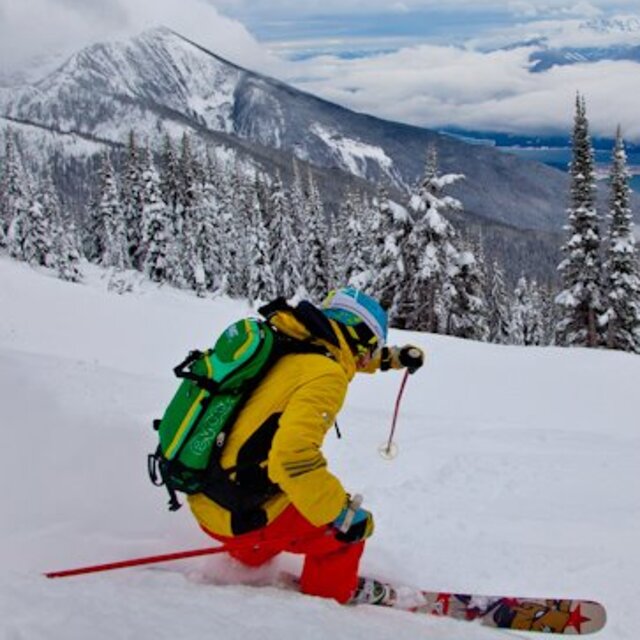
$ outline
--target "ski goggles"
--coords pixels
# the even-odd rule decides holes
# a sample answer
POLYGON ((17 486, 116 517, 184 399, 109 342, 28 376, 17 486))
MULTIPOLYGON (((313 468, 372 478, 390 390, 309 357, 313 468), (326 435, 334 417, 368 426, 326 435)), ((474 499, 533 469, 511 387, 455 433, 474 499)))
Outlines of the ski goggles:
POLYGON ((364 355, 372 355, 378 347, 378 338, 363 320, 360 316, 350 311, 338 309, 325 309, 324 312, 327 316, 339 323, 345 337, 350 347, 355 354, 359 356, 364 355))

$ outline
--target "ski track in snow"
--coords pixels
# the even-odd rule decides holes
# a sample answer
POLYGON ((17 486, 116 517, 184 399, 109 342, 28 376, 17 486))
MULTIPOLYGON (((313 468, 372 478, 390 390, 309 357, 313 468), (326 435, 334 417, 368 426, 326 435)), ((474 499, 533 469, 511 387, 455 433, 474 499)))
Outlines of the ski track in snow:
MULTIPOLYGON (((170 371, 191 347, 206 347, 226 325, 249 310, 240 302, 205 299, 138 281, 134 295, 109 294, 99 271, 90 267, 86 285, 65 284, 49 274, 0 257, 0 414, 4 453, 0 476, 5 494, 0 522, 0 638, 8 640, 77 640, 245 638, 254 630, 261 638, 282 640, 328 638, 481 640, 511 635, 472 624, 379 609, 347 607, 273 587, 281 571, 300 571, 300 558, 285 554, 260 571, 246 570, 222 555, 62 580, 45 580, 40 572, 212 545, 184 509, 175 514, 167 512, 165 494, 148 483, 145 457, 156 446, 149 422, 159 415, 177 385, 170 371)), ((369 542, 362 563, 363 573, 429 589, 540 596, 597 598, 607 606, 610 622, 596 637, 606 640, 636 640, 632 609, 639 596, 640 554, 637 548, 640 514, 638 409, 635 394, 640 376, 640 357, 601 351, 505 347, 466 342, 446 337, 392 332, 393 343, 415 342, 427 349, 427 366, 409 380, 398 423, 399 456, 392 462, 381 460, 376 450, 386 439, 401 375, 393 373, 356 377, 340 417, 341 441, 330 432, 323 447, 331 468, 352 492, 360 492, 376 516, 376 534, 369 542)))

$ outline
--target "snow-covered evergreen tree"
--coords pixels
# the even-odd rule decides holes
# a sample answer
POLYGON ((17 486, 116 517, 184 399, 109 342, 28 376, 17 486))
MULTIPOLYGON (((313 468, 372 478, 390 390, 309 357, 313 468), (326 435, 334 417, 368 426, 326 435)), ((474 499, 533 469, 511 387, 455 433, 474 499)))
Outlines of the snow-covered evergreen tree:
POLYGON ((607 348, 640 353, 640 272, 638 268, 638 257, 633 230, 633 222, 630 204, 629 172, 627 166, 626 153, 620 127, 618 126, 610 174, 610 190, 605 270, 606 276, 606 309, 601 319, 604 329, 607 348))
POLYGON ((509 344, 510 340, 511 319, 510 306, 511 308, 504 277, 504 271, 498 263, 494 261, 491 271, 491 281, 488 298, 490 341, 499 344, 509 344))
POLYGON ((38 196, 32 195, 29 200, 29 206, 21 226, 22 238, 22 258, 33 265, 48 266, 53 266, 53 241, 51 221, 47 218, 47 214, 38 196))
POLYGON ((81 282, 83 277, 81 266, 81 257, 77 232, 74 224, 70 221, 66 226, 60 225, 56 234, 54 245, 55 246, 56 266, 58 277, 65 281, 74 282, 81 282))
POLYGON ((276 286, 270 261, 268 233, 264 217, 264 212, 259 199, 258 189, 254 189, 251 194, 249 217, 249 224, 247 230, 247 240, 249 260, 248 271, 249 276, 247 286, 249 304, 252 305, 257 302, 267 302, 276 297, 276 286))
POLYGON ((296 220, 293 209, 290 205, 279 172, 271 185, 270 192, 271 221, 269 226, 270 260, 275 281, 277 294, 288 298, 293 296, 299 291, 302 284, 302 258, 296 220))
POLYGON ((370 271, 365 256, 365 248, 368 241, 365 235, 364 220, 364 213, 361 201, 355 194, 350 192, 346 196, 341 206, 340 217, 342 232, 337 238, 341 251, 334 257, 338 259, 341 268, 336 270, 336 275, 341 283, 360 289, 366 289, 370 276, 370 271))
POLYGON ((125 227, 124 212, 121 203, 114 170, 109 154, 105 153, 103 157, 101 171, 101 185, 98 205, 100 218, 104 235, 104 241, 103 253, 100 257, 101 264, 118 272, 122 271, 129 266, 128 255, 128 246, 125 227))
POLYGON ((141 243, 142 239, 142 220, 143 198, 142 161, 134 130, 129 133, 127 149, 127 153, 122 176, 122 186, 121 199, 126 231, 129 263, 135 268, 140 268, 143 260, 141 243))
POLYGON ((220 173, 216 193, 218 201, 219 211, 216 223, 221 241, 219 245, 219 252, 220 276, 216 286, 216 294, 221 295, 233 295, 233 283, 230 277, 235 268, 235 263, 237 247, 240 240, 238 230, 235 224, 233 202, 232 186, 229 176, 229 171, 220 173))
POLYGON ((308 195, 302 221, 304 230, 304 245, 303 252, 304 258, 303 271, 305 288, 313 300, 323 300, 333 284, 330 279, 332 269, 329 259, 328 244, 329 232, 327 226, 324 209, 316 183, 310 170, 308 176, 308 195))
MULTIPOLYGON (((170 135, 166 133, 163 143, 162 156, 162 160, 160 172, 162 200, 168 207, 171 216, 173 219, 178 208, 178 203, 180 187, 179 170, 177 158, 174 143, 170 135)), ((174 220, 173 225, 178 232, 178 226, 174 220)))
MULTIPOLYGON (((488 312, 485 296, 486 285, 483 268, 470 249, 463 247, 455 257, 456 264, 455 268, 449 267, 449 272, 452 276, 450 283, 445 283, 445 294, 449 289, 455 293, 450 300, 445 299, 445 303, 448 308, 447 329, 448 334, 463 338, 481 341, 487 341, 489 337, 488 312)), ((453 264, 450 258, 449 265, 453 264)))
POLYGON ((172 231, 171 217, 167 207, 162 198, 159 175, 154 164, 151 150, 147 147, 142 174, 142 231, 141 248, 142 270, 152 281, 163 282, 168 279, 168 254, 172 231))
MULTIPOLYGON (((409 209, 415 222, 404 248, 405 275, 396 305, 404 327, 434 332, 450 331, 455 326, 457 332, 468 333, 463 327, 468 322, 458 317, 452 321, 451 316, 454 299, 458 293, 454 284, 454 277, 460 289, 457 309, 461 314, 467 307, 466 298, 475 285, 464 284, 461 278, 468 275, 471 279, 475 260, 472 255, 462 257, 459 249, 457 235, 452 225, 446 217, 447 212, 461 210, 462 205, 458 200, 444 194, 445 188, 464 177, 459 174, 439 174, 437 149, 431 145, 428 150, 424 174, 409 203, 409 209)), ((469 313, 474 306, 469 298, 469 313)))
POLYGON ((178 192, 177 212, 178 226, 177 240, 181 243, 180 252, 180 258, 186 286, 197 291, 199 295, 203 295, 206 279, 201 248, 198 239, 198 232, 201 226, 199 216, 201 212, 199 205, 202 193, 199 187, 196 175, 196 161, 192 151, 192 143, 188 134, 184 132, 181 142, 181 150, 179 162, 178 183, 179 187, 178 192))
POLYGON ((199 240, 205 276, 205 288, 210 291, 218 291, 223 280, 221 249, 227 239, 222 235, 221 208, 221 202, 218 191, 219 177, 213 173, 208 154, 206 163, 203 167, 203 181, 197 207, 197 216, 200 225, 199 240))
POLYGON ((231 297, 244 298, 248 296, 247 285, 249 278, 249 271, 250 257, 246 240, 253 208, 252 188, 243 174, 241 167, 237 165, 230 172, 225 197, 225 208, 226 214, 223 222, 227 241, 228 257, 229 263, 226 290, 231 297))
POLYGON ((58 228, 63 224, 62 206, 59 195, 51 177, 49 174, 45 174, 40 185, 40 197, 46 218, 49 222, 53 236, 57 232, 58 228))
POLYGON ((514 291, 511 315, 512 319, 510 334, 512 344, 529 346, 544 344, 544 328, 542 301, 536 281, 529 282, 523 275, 518 281, 514 291))
POLYGON ((389 313, 390 323, 394 326, 398 326, 398 310, 395 303, 398 298, 402 288, 405 274, 405 268, 403 247, 411 230, 411 220, 406 210, 392 207, 385 189, 381 187, 374 208, 374 220, 372 224, 372 233, 374 237, 372 255, 372 270, 374 277, 368 289, 369 293, 374 296, 389 313))
POLYGON ((27 214, 29 193, 29 182, 17 150, 13 130, 5 129, 5 144, 2 173, 0 177, 0 247, 11 243, 10 251, 20 257, 23 255, 21 245, 22 239, 21 224, 27 214), (12 241, 9 236, 13 237, 12 241))
POLYGON ((601 242, 598 216, 595 203, 595 191, 594 154, 591 141, 584 97, 579 94, 576 99, 576 106, 572 145, 572 160, 570 165, 571 187, 571 204, 569 209, 568 240, 563 247, 565 257, 558 267, 563 280, 563 289, 555 299, 561 309, 561 317, 556 329, 556 340, 559 345, 597 347, 601 342, 598 318, 603 309, 601 242))

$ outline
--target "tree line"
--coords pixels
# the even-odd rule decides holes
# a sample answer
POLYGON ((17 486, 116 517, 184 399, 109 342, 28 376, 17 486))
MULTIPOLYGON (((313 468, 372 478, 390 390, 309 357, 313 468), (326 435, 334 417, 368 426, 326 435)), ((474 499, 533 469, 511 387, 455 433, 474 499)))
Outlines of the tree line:
MULTIPOLYGON (((583 308, 595 309, 578 296, 592 290, 595 277, 582 269, 595 264, 584 248, 575 249, 579 233, 572 229, 560 269, 564 287, 560 293, 523 275, 512 290, 500 264, 485 260, 481 237, 466 237, 451 223, 449 214, 463 210, 462 203, 447 194, 447 188, 465 176, 440 173, 436 146, 427 149, 423 174, 402 206, 391 200, 383 186, 374 195, 355 190, 344 193, 339 205, 332 209, 324 205, 312 168, 293 160, 292 177, 286 186, 278 173, 272 178, 235 160, 221 160, 214 149, 200 146, 186 133, 177 141, 167 135, 155 148, 141 144, 133 131, 122 149, 103 152, 91 199, 81 217, 74 218, 62 212, 50 177, 27 175, 14 132, 5 131, 4 157, 0 156, 0 243, 14 258, 57 269, 62 278, 80 280, 81 257, 108 269, 110 288, 123 293, 131 288, 130 273, 142 272, 152 281, 195 291, 199 296, 218 295, 247 299, 251 304, 281 295, 307 297, 318 302, 332 288, 351 283, 378 298, 389 311, 391 326, 506 344, 582 344, 640 351, 640 340, 629 338, 640 324, 640 314, 629 305, 639 294, 629 295, 630 281, 637 277, 637 261, 628 207, 628 184, 622 139, 619 134, 612 165, 611 230, 605 282, 600 271, 601 300, 608 299, 610 305, 585 314, 583 308), (590 324, 580 332, 579 323, 584 316, 590 324), (600 338, 590 343, 592 327, 600 338), (588 284, 574 282, 579 274, 588 284)), ((569 223, 590 219, 590 208, 577 198, 589 189, 578 183, 589 172, 580 165, 585 114, 576 124, 569 223)), ((591 229, 582 234, 593 241, 591 229)))
POLYGON ((594 152, 590 137, 585 98, 578 93, 576 100, 572 146, 570 206, 567 228, 568 240, 562 249, 564 257, 558 268, 562 277, 562 289, 555 299, 560 311, 555 338, 557 344, 569 346, 606 347, 640 354, 640 272, 630 204, 629 175, 621 129, 617 129, 609 180, 608 210, 604 216, 597 210, 594 152))

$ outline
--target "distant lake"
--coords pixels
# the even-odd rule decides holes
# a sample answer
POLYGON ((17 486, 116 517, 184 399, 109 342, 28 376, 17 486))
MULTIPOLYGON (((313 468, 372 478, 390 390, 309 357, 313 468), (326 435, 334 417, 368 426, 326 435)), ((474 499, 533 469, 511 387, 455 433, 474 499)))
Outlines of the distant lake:
MULTIPOLYGON (((500 150, 533 160, 541 162, 562 170, 567 171, 571 156, 571 148, 525 147, 518 147, 498 147, 500 150)), ((634 174, 629 184, 633 190, 640 193, 640 151, 627 151, 627 159, 629 168, 634 174)), ((606 170, 611 161, 611 150, 596 150, 595 155, 596 163, 599 170, 606 170)))

